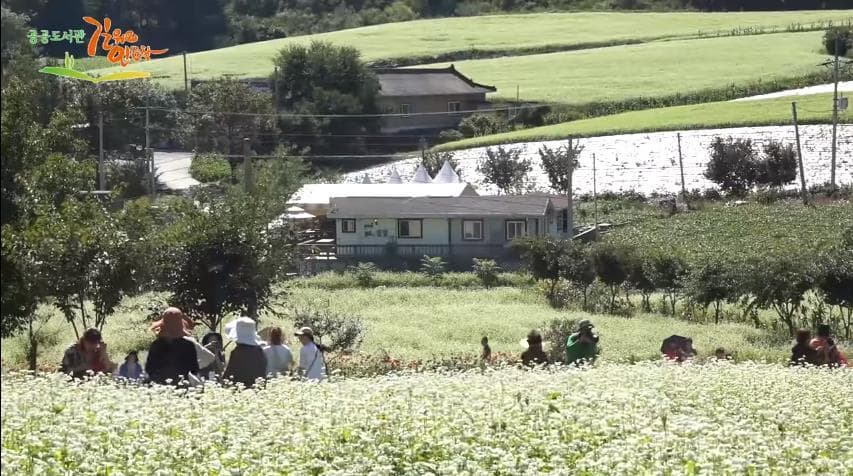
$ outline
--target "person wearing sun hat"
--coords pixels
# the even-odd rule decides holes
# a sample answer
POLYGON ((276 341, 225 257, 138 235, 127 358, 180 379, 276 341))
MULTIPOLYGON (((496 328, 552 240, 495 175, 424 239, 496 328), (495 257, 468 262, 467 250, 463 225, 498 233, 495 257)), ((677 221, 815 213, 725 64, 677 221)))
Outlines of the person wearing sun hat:
POLYGON ((227 337, 237 345, 231 352, 223 375, 225 380, 242 384, 247 388, 252 387, 258 379, 262 379, 266 376, 267 362, 266 357, 261 346, 263 343, 257 333, 255 321, 248 317, 243 316, 227 324, 225 329, 227 337))
POLYGON ((161 315, 160 319, 151 325, 151 330, 157 335, 157 339, 149 347, 145 370, 151 381, 156 383, 177 385, 185 381, 192 381, 197 378, 199 367, 198 357, 195 343, 186 337, 192 336, 190 330, 192 323, 179 308, 169 307, 161 315))
POLYGON ((304 378, 311 380, 323 380, 327 375, 327 371, 324 354, 328 349, 324 346, 315 342, 315 338, 313 330, 309 327, 301 327, 295 334, 299 339, 302 346, 300 352, 299 369, 304 378))
POLYGON ((566 345, 566 363, 577 365, 590 364, 595 360, 599 352, 598 343, 599 339, 598 335, 593 333, 594 326, 589 320, 583 319, 578 324, 578 330, 568 337, 566 345))

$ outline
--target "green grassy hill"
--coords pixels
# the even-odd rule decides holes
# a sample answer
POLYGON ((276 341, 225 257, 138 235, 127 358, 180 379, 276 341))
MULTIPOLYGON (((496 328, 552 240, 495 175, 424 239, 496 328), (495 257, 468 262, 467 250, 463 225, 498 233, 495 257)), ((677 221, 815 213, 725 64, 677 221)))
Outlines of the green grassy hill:
POLYGON ((546 54, 454 62, 457 69, 479 82, 496 86, 498 92, 490 97, 494 99, 515 100, 517 85, 523 100, 577 104, 598 101, 617 101, 638 97, 659 97, 679 94, 683 95, 706 89, 721 89, 731 85, 741 86, 758 81, 769 81, 796 77, 827 70, 818 64, 827 58, 820 50, 821 31, 801 33, 779 34, 653 42, 635 45, 546 54))
MULTIPOLYGON (((736 102, 727 101, 635 111, 485 136, 466 139, 439 145, 438 150, 453 150, 510 143, 562 139, 570 136, 583 137, 657 131, 783 124, 791 123, 791 102, 795 100, 798 104, 798 118, 801 123, 825 123, 831 120, 832 94, 818 94, 805 96, 736 102)), ((853 121, 853 115, 849 110, 839 113, 840 122, 847 123, 853 121)))
MULTIPOLYGON (((463 58, 473 49, 506 53, 565 50, 598 45, 621 44, 667 38, 682 38, 700 35, 727 35, 752 31, 784 31, 790 27, 830 21, 836 22, 853 18, 853 11, 755 12, 735 13, 556 13, 435 19, 373 26, 327 33, 266 41, 195 53, 188 55, 189 77, 194 79, 219 77, 226 74, 241 77, 257 77, 272 73, 272 60, 280 49, 289 44, 321 40, 356 47, 369 61, 393 58, 422 58, 424 63, 442 55, 457 53, 463 58)), ((166 85, 176 88, 183 84, 183 61, 178 55, 139 65, 135 69, 147 70, 166 85)), ((484 80, 462 69, 479 81, 484 80)), ((816 51, 819 45, 815 44, 809 47, 816 51)))

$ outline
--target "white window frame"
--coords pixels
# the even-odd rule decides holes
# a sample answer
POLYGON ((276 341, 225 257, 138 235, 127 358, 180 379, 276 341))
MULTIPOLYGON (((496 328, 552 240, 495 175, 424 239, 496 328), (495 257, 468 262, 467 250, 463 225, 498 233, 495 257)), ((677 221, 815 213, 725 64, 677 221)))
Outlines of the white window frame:
POLYGON ((411 104, 407 103, 401 103, 400 106, 400 114, 404 117, 408 117, 408 115, 412 113, 411 106, 411 104))
POLYGON ((469 220, 462 220, 462 239, 465 241, 479 241, 483 240, 483 228, 484 224, 482 219, 471 219, 469 220), (478 232, 478 236, 474 236, 473 229, 470 237, 466 229, 466 224, 479 225, 478 232))
MULTIPOLYGON (((397 224, 397 234, 398 238, 407 239, 421 239, 423 236, 423 219, 398 219, 397 224), (416 235, 408 234, 410 235, 403 235, 401 232, 401 222, 418 222, 418 234, 416 235)), ((411 234, 411 223, 409 226, 409 231, 411 234)))
POLYGON ((505 235, 506 241, 511 241, 520 237, 526 236, 527 232, 527 224, 526 220, 506 220, 505 225, 505 235), (518 231, 516 225, 521 224, 521 233, 515 233, 518 231), (511 224, 513 227, 513 235, 514 236, 510 237, 510 228, 511 224))
POLYGON ((341 219, 341 232, 344 233, 356 233, 356 220, 354 219, 341 219), (352 225, 351 229, 347 229, 347 224, 351 224, 352 225))
POLYGON ((450 113, 457 113, 457 114, 461 112, 461 102, 459 101, 448 101, 447 104, 447 111, 450 113))

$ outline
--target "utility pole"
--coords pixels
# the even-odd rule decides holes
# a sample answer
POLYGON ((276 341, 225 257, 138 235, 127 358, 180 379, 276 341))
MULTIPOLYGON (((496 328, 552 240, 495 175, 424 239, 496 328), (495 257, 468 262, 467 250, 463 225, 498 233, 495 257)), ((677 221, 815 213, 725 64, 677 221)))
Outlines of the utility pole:
POLYGON ((801 146, 799 131, 798 126, 797 115, 796 102, 792 102, 792 113, 796 139, 798 158, 799 171, 801 184, 801 190, 803 203, 807 205, 808 203, 808 199, 802 159, 801 146))
POLYGON ((427 144, 426 140, 422 135, 419 139, 419 145, 421 152, 421 164, 425 163, 425 152, 427 144))
POLYGON ((149 170, 149 188, 152 201, 156 198, 156 170, 154 162, 153 153, 152 149, 146 147, 146 160, 149 170))
POLYGON ((187 58, 185 50, 183 53, 183 63, 184 77, 185 89, 185 93, 188 94, 188 84, 187 63, 187 58))
POLYGON ((573 170, 574 154, 573 141, 572 137, 569 137, 568 142, 568 153, 567 176, 567 203, 566 224, 570 239, 574 236, 573 229, 573 170))
POLYGON ((834 84, 833 105, 832 128, 831 162, 830 181, 831 190, 835 191, 836 179, 835 181, 836 161, 836 141, 838 114, 838 83, 839 61, 839 57, 841 41, 840 34, 836 34, 834 49, 834 57, 833 76, 834 84))
POLYGON ((677 133, 678 155, 679 160, 680 176, 681 179, 682 197, 686 204, 687 202, 687 195, 684 174, 682 153, 681 142, 681 137, 680 133, 677 133))
POLYGON ((99 112, 99 151, 98 168, 99 190, 106 190, 106 182, 105 171, 104 156, 103 133, 103 113, 102 108, 99 112))
POLYGON ((250 138, 243 138, 243 152, 244 182, 244 191, 251 194, 254 190, 254 177, 252 160, 250 154, 250 138))
POLYGON ((597 195, 596 172, 596 157, 595 153, 592 154, 593 162, 593 192, 594 214, 594 234, 596 238, 598 235, 598 231, 597 208, 597 195))

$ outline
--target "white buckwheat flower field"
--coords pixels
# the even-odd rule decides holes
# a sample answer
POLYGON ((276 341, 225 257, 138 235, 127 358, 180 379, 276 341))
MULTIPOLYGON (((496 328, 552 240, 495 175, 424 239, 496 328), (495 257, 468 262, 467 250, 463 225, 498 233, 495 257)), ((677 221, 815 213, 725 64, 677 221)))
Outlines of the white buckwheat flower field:
POLYGON ((132 387, 108 381, 70 384, 58 376, 30 377, 8 373, 2 380, 2 474, 100 474, 104 475, 231 474, 377 474, 563 475, 646 474, 853 475, 853 372, 845 370, 790 368, 775 364, 721 362, 696 365, 603 363, 592 369, 556 369, 532 372, 509 368, 459 373, 409 373, 369 378, 335 379, 322 385, 274 379, 262 389, 244 391, 215 387, 187 391, 161 387, 132 387))

